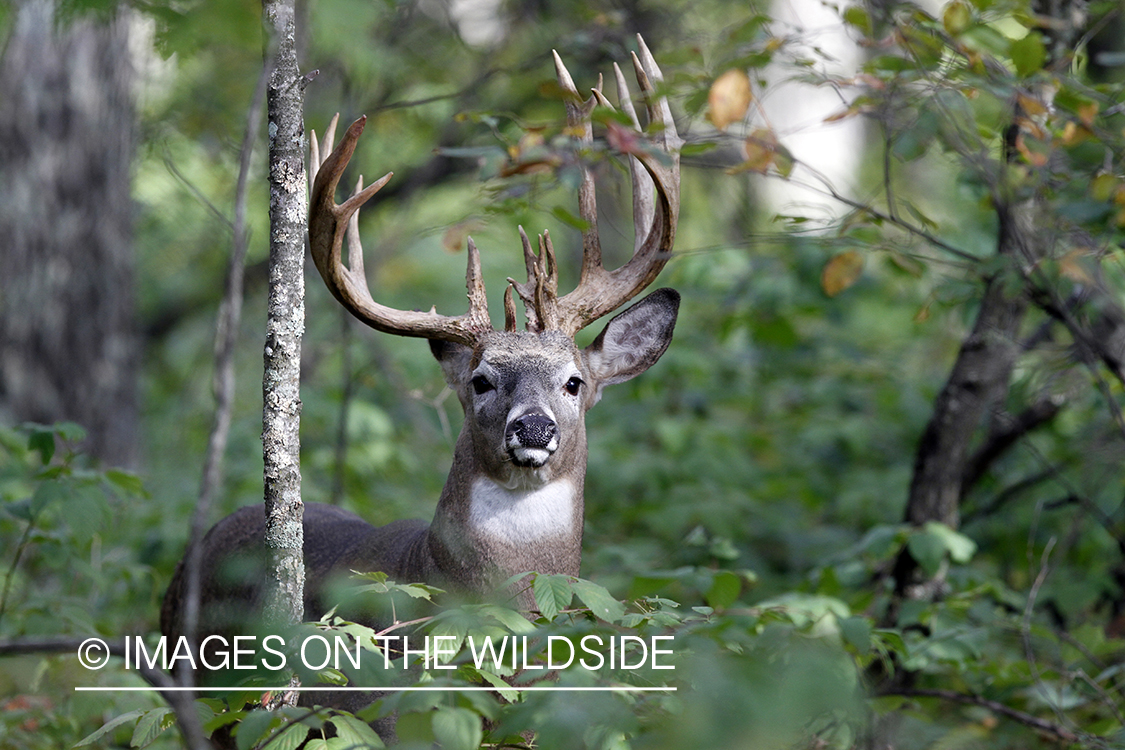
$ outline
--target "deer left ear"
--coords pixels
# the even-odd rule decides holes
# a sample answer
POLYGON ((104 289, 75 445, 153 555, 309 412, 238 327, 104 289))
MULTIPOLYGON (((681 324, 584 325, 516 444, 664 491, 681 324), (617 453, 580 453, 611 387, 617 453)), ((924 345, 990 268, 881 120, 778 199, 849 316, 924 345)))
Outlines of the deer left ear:
POLYGON ((461 344, 434 339, 429 339, 429 345, 432 353, 441 366, 446 383, 456 392, 468 377, 469 364, 473 354, 472 348, 461 344))
POLYGON ((656 291, 610 320, 606 327, 584 351, 588 371, 594 380, 598 399, 603 387, 629 380, 651 367, 665 352, 671 341, 681 296, 674 290, 665 288, 656 291))

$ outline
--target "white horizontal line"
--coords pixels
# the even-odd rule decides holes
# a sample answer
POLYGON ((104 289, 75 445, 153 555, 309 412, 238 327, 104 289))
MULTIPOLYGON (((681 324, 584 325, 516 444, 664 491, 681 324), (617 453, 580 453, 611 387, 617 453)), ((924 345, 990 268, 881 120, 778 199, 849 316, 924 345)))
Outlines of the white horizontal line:
POLYGON ((482 691, 497 692, 506 690, 527 691, 556 692, 598 691, 603 692, 676 692, 678 687, 621 687, 599 686, 577 687, 548 686, 506 687, 476 686, 419 686, 397 687, 320 686, 234 687, 187 687, 179 686, 159 688, 153 687, 123 686, 118 687, 106 686, 75 686, 74 691, 91 692, 280 692, 290 691, 307 692, 348 691, 418 692, 427 691, 442 692, 482 691))

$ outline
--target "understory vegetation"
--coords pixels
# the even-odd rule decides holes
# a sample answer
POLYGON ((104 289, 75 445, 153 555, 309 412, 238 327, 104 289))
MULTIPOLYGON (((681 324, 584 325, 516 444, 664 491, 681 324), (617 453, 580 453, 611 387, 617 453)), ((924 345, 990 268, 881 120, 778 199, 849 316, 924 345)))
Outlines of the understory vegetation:
MULTIPOLYGON (((306 131, 367 114, 367 132, 351 164, 368 178, 397 173, 361 215, 369 283, 378 300, 398 308, 462 313, 466 237, 477 243, 496 321, 505 277, 523 271, 517 226, 552 233, 564 288, 576 284, 582 243, 575 194, 583 162, 595 169, 607 266, 631 253, 629 178, 620 152, 649 146, 601 137, 619 121, 597 110, 594 148, 580 149, 569 133, 549 51, 556 48, 584 92, 644 38, 658 60, 684 145, 681 213, 674 257, 657 281, 683 295, 674 341, 658 365, 635 380, 608 388, 590 415, 582 578, 530 577, 539 616, 534 622, 502 603, 439 607, 441 591, 369 575, 366 595, 395 607, 396 635, 441 638, 449 652, 394 679, 464 690, 398 692, 353 716, 257 706, 278 673, 255 672, 240 690, 196 702, 205 731, 235 726, 238 748, 309 748, 379 746, 366 722, 395 711, 404 746, 586 748, 1125 748, 1125 33, 1120 1, 1036 7, 1023 0, 817 6, 825 21, 800 23, 764 3, 502 3, 477 24, 463 4, 311 0, 297 8, 302 71, 320 70, 306 89, 306 131), (527 665, 560 665, 548 685, 633 691, 527 691, 527 665), (521 649, 518 663, 476 663, 485 636, 521 649), (606 658, 594 670, 580 664, 584 641, 606 658)), ((263 61, 257 3, 66 4, 62 15, 133 13, 143 70, 133 182, 137 315, 143 336, 138 466, 122 470, 82 454, 83 428, 68 421, 0 427, 0 748, 182 747, 175 710, 154 692, 75 692, 74 687, 149 687, 118 655, 96 672, 80 666, 74 652, 85 638, 156 640, 161 597, 188 538, 212 422, 215 320, 230 252, 242 136, 263 61)), ((374 524, 433 515, 463 415, 424 341, 379 335, 346 316, 308 263, 302 378, 301 453, 304 501, 340 503, 374 524)), ((234 349, 234 409, 213 518, 262 500, 261 381, 269 233, 264 131, 256 140, 248 181, 245 306, 234 349)), ((346 635, 377 656, 377 634, 331 613, 299 635, 346 635)), ((348 666, 303 672, 302 683, 340 684, 348 666)), ((0 11, 0 30, 15 34, 18 10, 0 11)))

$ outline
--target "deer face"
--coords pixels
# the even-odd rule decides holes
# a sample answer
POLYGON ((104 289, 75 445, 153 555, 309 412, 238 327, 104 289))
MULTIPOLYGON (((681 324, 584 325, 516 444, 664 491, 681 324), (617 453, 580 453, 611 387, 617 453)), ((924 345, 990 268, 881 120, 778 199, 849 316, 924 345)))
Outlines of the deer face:
POLYGON ((657 361, 670 343, 680 298, 672 289, 658 291, 611 320, 593 343, 580 351, 569 336, 555 331, 540 333, 494 331, 483 336, 474 347, 435 341, 431 348, 442 365, 447 382, 458 395, 466 416, 464 432, 470 437, 479 470, 504 487, 539 487, 572 470, 584 471, 586 452, 584 413, 599 400, 603 386, 625 381, 641 373, 657 361))

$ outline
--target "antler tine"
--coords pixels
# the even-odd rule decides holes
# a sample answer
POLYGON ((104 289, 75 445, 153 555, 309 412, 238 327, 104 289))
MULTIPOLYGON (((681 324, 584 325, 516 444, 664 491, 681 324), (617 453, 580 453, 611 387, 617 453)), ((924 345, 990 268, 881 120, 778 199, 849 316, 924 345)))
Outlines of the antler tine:
POLYGON ((334 194, 345 167, 354 153, 358 139, 364 128, 367 117, 361 117, 349 127, 339 145, 320 165, 311 193, 309 219, 309 241, 314 263, 329 289, 341 304, 365 324, 387 333, 450 341, 471 345, 485 332, 491 330, 483 284, 481 280, 479 254, 470 240, 466 280, 470 305, 467 314, 455 317, 440 315, 435 312, 402 311, 379 304, 373 300, 363 272, 362 251, 358 239, 358 221, 354 220, 360 207, 388 182, 393 173, 389 173, 366 188, 360 189, 342 204, 335 204, 334 194), (352 226, 349 239, 349 267, 343 265, 341 256, 344 234, 352 226))
POLYGON ((310 155, 309 178, 309 189, 310 195, 322 162, 322 152, 325 157, 332 152, 334 139, 340 113, 336 113, 332 118, 326 131, 322 150, 318 144, 315 130, 310 130, 310 155))
MULTIPOLYGON (((634 68, 639 86, 648 111, 650 127, 657 131, 654 135, 654 145, 664 153, 659 154, 639 148, 632 150, 630 162, 634 197, 634 224, 637 238, 633 257, 624 265, 613 271, 606 271, 602 265, 598 241, 592 177, 587 169, 579 191, 580 216, 589 226, 583 234, 584 254, 582 277, 577 288, 558 301, 559 328, 572 334, 622 305, 652 283, 670 258, 679 211, 679 152, 682 142, 677 133, 666 98, 658 95, 657 88, 663 81, 661 72, 642 38, 638 35, 639 56, 633 55, 634 68), (598 247, 595 264, 588 251, 590 247, 598 247)), ((621 105, 639 131, 640 125, 632 99, 619 67, 614 67, 621 105)), ((556 67, 560 72, 560 85, 576 98, 576 90, 556 55, 556 67)), ((573 118, 577 105, 567 101, 568 122, 574 127, 573 118)), ((583 114, 585 128, 589 128, 589 110, 583 114)), ((595 90, 596 101, 604 100, 600 90, 595 90)))
MULTIPOLYGON (((652 227, 655 216, 655 201, 653 181, 638 158, 630 155, 629 164, 632 187, 633 210, 635 229, 634 254, 640 249, 646 237, 646 232, 642 231, 642 227, 652 227)), ((641 125, 626 81, 618 63, 613 64, 619 101, 636 129, 641 131, 641 125)))
MULTIPOLYGON (((583 164, 581 181, 578 189, 579 215, 587 227, 582 231, 583 243, 583 261, 580 279, 596 276, 602 269, 602 252, 599 239, 597 224, 596 189, 592 172, 583 164)), ((565 94, 568 127, 585 148, 593 142, 593 131, 590 116, 597 102, 601 87, 600 79, 595 94, 586 100, 582 100, 572 78, 557 52, 552 50, 558 81, 565 94)))
MULTIPOLYGON (((348 268, 357 276, 365 279, 363 251, 359 231, 359 211, 357 210, 349 217, 347 227, 346 236, 348 248, 348 268)), ((353 195, 360 195, 363 190, 363 176, 359 175, 353 195)))

